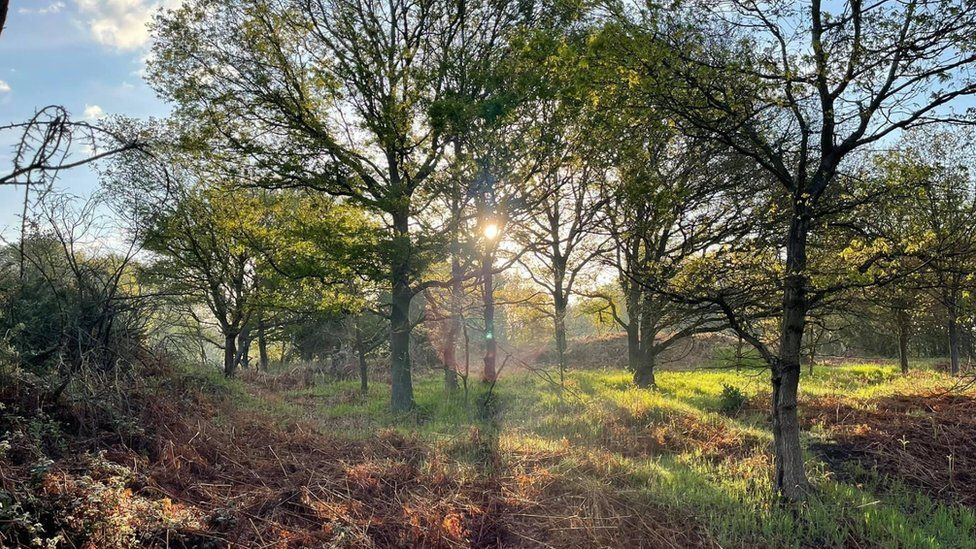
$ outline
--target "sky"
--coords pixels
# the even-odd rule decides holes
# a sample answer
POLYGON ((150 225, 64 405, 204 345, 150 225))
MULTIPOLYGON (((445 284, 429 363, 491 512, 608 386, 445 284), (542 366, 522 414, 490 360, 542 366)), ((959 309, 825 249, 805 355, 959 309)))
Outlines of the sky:
MULTIPOLYGON (((169 109, 143 81, 142 76, 149 44, 146 24, 164 2, 174 6, 174 0, 11 0, 8 17, 0 42, 0 125, 26 120, 40 108, 51 104, 63 105, 75 120, 94 120, 106 115, 117 114, 141 118, 166 115, 169 109)), ((12 228, 18 227, 22 189, 0 188, 0 234, 9 238, 12 228)), ((97 188, 97 179, 89 168, 83 167, 62 173, 58 186, 62 190, 85 197, 97 188)), ((0 135, 0 162, 7 166, 14 134, 0 135)))
MULTIPOLYGON (((0 125, 25 121, 40 108, 49 105, 63 105, 75 120, 95 120, 105 115, 120 114, 136 118, 161 117, 168 115, 169 109, 144 82, 142 76, 149 47, 149 35, 147 24, 159 8, 177 6, 181 0, 12 0, 7 22, 0 40, 0 125)), ((18 233, 22 189, 0 186, 0 237, 7 238, 18 233)), ((80 196, 86 196, 98 187, 97 178, 88 166, 61 173, 58 189, 80 196)), ((9 166, 12 146, 17 134, 0 131, 0 165, 9 166)), ((964 108, 973 108, 976 102, 969 98, 958 105, 964 108)))

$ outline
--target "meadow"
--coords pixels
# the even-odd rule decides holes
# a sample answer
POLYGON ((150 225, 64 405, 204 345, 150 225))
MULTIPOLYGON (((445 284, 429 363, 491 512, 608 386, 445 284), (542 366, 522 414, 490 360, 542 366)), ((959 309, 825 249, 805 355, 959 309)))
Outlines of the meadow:
POLYGON ((976 449, 964 437, 974 431, 972 391, 960 390, 958 380, 925 367, 903 376, 893 364, 848 364, 818 367, 806 377, 800 405, 807 461, 816 491, 796 510, 777 503, 769 476, 771 437, 769 432, 767 374, 761 370, 661 371, 658 391, 635 388, 627 371, 572 371, 562 391, 543 376, 530 371, 503 377, 491 389, 492 399, 485 406, 487 387, 476 383, 467 397, 445 398, 440 377, 424 376, 416 385, 417 410, 407 421, 387 411, 388 388, 375 383, 364 399, 353 381, 323 384, 310 388, 269 391, 261 388, 262 375, 244 385, 258 394, 250 403, 280 421, 304 420, 333 435, 366 441, 394 433, 424 447, 423 471, 451 476, 461 483, 498 482, 499 497, 517 500, 506 519, 515 533, 523 523, 545 531, 547 539, 521 539, 544 546, 797 546, 976 547, 976 523, 969 472, 976 449), (955 447, 956 456, 929 455, 910 437, 927 435, 955 447), (914 478, 899 460, 946 474, 914 478))
POLYGON ((627 370, 570 370, 562 388, 540 369, 509 373, 492 384, 470 381, 468 390, 445 396, 441 371, 429 371, 416 379, 416 408, 407 416, 389 411, 389 385, 374 379, 366 396, 354 381, 295 376, 296 367, 226 378, 214 371, 188 367, 113 382, 86 374, 69 385, 70 403, 42 414, 26 414, 37 379, 17 370, 3 370, 5 404, 0 417, 6 436, 0 448, 0 533, 10 546, 163 547, 660 547, 976 547, 976 392, 965 378, 949 376, 928 363, 903 376, 895 365, 881 363, 818 365, 805 378, 800 403, 805 458, 814 489, 800 505, 788 505, 776 496, 770 476, 772 455, 766 370, 706 368, 659 372, 657 389, 637 388, 627 370))

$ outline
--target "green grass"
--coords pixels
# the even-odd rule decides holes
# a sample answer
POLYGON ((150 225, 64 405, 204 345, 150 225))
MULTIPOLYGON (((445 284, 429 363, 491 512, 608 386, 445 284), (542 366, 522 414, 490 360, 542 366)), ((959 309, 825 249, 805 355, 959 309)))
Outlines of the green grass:
MULTIPOLYGON (((495 388, 499 411, 493 424, 486 423, 476 404, 485 389, 478 383, 466 403, 460 394, 448 398, 438 376, 423 377, 415 382, 416 412, 407 418, 394 416, 388 410, 389 387, 374 383, 366 397, 359 395, 357 382, 341 382, 282 393, 280 414, 298 410, 330 432, 353 438, 371 437, 377 430, 394 429, 449 448, 443 441, 459 440, 473 427, 495 431, 500 457, 515 473, 527 467, 519 457, 529 454, 552 454, 547 463, 548 472, 587 487, 591 486, 691 518, 722 547, 739 546, 791 547, 861 545, 885 547, 976 547, 976 516, 972 509, 935 502, 916 490, 862 474, 859 486, 839 481, 811 454, 807 455, 808 473, 816 488, 814 496, 797 509, 777 505, 770 486, 769 430, 764 412, 744 412, 731 417, 721 413, 723 387, 730 386, 753 398, 768 395, 768 373, 752 369, 659 372, 659 391, 634 388, 626 371, 572 371, 563 392, 531 373, 508 375, 495 388), (744 443, 733 458, 718 456, 706 446, 686 445, 688 425, 744 443), (649 452, 633 445, 656 432, 665 440, 649 452)), ((922 393, 951 386, 952 380, 936 372, 923 369, 903 377, 893 365, 853 364, 831 367, 819 366, 801 381, 802 401, 836 395, 870 407, 872 399, 899 393, 922 393)), ((459 443, 452 458, 471 463, 470 449, 459 443)), ((804 433, 806 444, 823 434, 804 433)))

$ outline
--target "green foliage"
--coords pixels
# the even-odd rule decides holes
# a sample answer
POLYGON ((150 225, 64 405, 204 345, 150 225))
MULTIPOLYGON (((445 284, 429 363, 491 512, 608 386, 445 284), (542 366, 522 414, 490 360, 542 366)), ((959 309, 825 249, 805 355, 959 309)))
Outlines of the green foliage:
POLYGON ((217 188, 193 187, 181 191, 168 207, 154 214, 143 238, 144 247, 158 258, 144 270, 145 281, 160 288, 168 294, 181 298, 191 307, 197 303, 205 303, 222 332, 236 334, 247 323, 257 306, 257 277, 256 252, 248 245, 247 218, 249 198, 245 193, 230 192, 217 188))
POLYGON ((735 416, 743 407, 748 401, 748 397, 739 389, 733 385, 723 384, 723 389, 721 395, 720 411, 724 414, 730 416, 735 416))
MULTIPOLYGON (((74 250, 75 243, 62 233, 30 234, 21 245, 8 245, 0 249, 0 330, 3 334, 5 348, 16 363, 42 375, 57 367, 63 372, 74 371, 86 365, 103 369, 130 366, 139 356, 146 334, 145 311, 140 302, 126 299, 137 293, 128 259, 114 255, 91 255, 74 250)), ((79 219, 72 221, 83 225, 91 220, 79 219)))

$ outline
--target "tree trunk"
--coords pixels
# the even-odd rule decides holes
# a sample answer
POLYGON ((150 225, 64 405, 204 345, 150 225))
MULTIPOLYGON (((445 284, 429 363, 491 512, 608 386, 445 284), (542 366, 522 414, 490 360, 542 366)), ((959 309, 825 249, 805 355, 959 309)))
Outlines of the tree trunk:
POLYGON ((1 35, 4 28, 7 15, 9 7, 9 0, 0 0, 0 33, 1 35))
POLYGON ((655 370, 656 357, 657 353, 652 345, 641 350, 641 360, 638 368, 634 373, 634 381, 637 386, 643 388, 652 388, 656 387, 655 370))
POLYGON ((409 219, 407 207, 403 207, 393 216, 395 237, 394 242, 394 256, 391 267, 392 283, 390 348, 391 352, 391 380, 392 386, 391 407, 394 412, 410 411, 414 407, 409 350, 410 327, 409 318, 409 310, 412 294, 409 285, 409 274, 411 246, 408 223, 409 219))
POLYGON ((454 393, 459 387, 458 382, 456 365, 457 361, 455 345, 456 341, 456 331, 453 325, 454 319, 449 320, 452 325, 447 332, 444 351, 444 362, 443 366, 444 372, 444 382, 446 393, 454 393))
POLYGON ((453 393, 459 389, 458 378, 457 341, 460 329, 461 315, 461 302, 463 291, 461 278, 463 273, 459 257, 459 245, 456 235, 452 238, 452 245, 451 270, 452 282, 450 290, 450 316, 444 352, 444 372, 445 390, 449 393, 453 393))
POLYGON ((896 313, 898 326, 899 348, 899 355, 901 370, 903 374, 907 374, 909 370, 908 348, 909 340, 910 321, 907 309, 903 307, 899 307, 896 313))
POLYGON ((639 340, 639 365, 634 376, 635 384, 640 387, 647 388, 656 386, 654 371, 656 360, 655 341, 657 334, 657 321, 655 317, 653 305, 645 295, 641 308, 641 314, 639 340))
POLYGON ((249 327, 245 327, 238 336, 237 350, 235 360, 241 369, 246 369, 249 365, 249 354, 251 339, 249 327))
POLYGON ((491 254, 486 252, 483 261, 483 290, 485 333, 484 379, 487 382, 494 382, 497 377, 496 364, 497 346, 494 322, 494 308, 493 279, 491 254))
POLYGON ((224 373, 226 377, 233 377, 235 374, 236 364, 237 358, 236 347, 237 333, 229 332, 224 334, 225 335, 224 348, 224 373))
POLYGON ((948 330, 950 361, 950 374, 954 376, 959 374, 960 368, 960 342, 958 324, 958 315, 954 301, 952 301, 948 309, 948 330))
POLYGON ((639 325, 637 320, 631 317, 626 329, 628 352, 628 368, 631 373, 636 373, 640 366, 640 354, 641 352, 639 336, 639 325))
POLYGON ((631 372, 635 374, 640 367, 640 357, 641 349, 640 338, 641 316, 640 289, 636 283, 628 281, 625 286, 628 323, 626 327, 628 350, 628 367, 631 372))
POLYGON ((269 361, 266 336, 266 326, 263 318, 260 318, 258 322, 258 337, 259 359, 259 367, 261 371, 267 371, 269 365, 269 361))
POLYGON ((974 354, 974 345, 973 332, 971 326, 963 332, 964 336, 967 359, 970 364, 973 360, 974 354))
POLYGON ((207 348, 205 345, 206 340, 201 338, 200 341, 200 363, 202 367, 207 365, 207 348))
POLYGON ((801 369, 801 351, 807 311, 806 284, 806 250, 809 222, 805 213, 799 213, 792 219, 787 242, 786 277, 784 285, 783 308, 779 354, 771 366, 773 432, 775 455, 774 487, 783 498, 790 501, 798 501, 804 499, 808 486, 804 468, 797 409, 798 388, 801 369))
POLYGON ((290 361, 295 352, 294 344, 290 344, 287 342, 285 342, 282 347, 282 351, 280 357, 279 363, 279 367, 285 367, 283 366, 290 361))
POLYGON ((342 350, 341 343, 334 348, 334 349, 330 357, 330 366, 331 374, 334 379, 342 379, 341 365, 340 367, 342 350))
MULTIPOLYGON (((459 229, 456 225, 451 231, 450 255, 451 259, 450 314, 444 351, 444 377, 445 391, 449 394, 455 393, 459 388, 458 340, 461 330, 463 298, 464 294, 462 281, 463 271, 460 260, 461 250, 459 239, 459 229)), ((452 178, 452 185, 450 205, 450 211, 452 216, 460 220, 464 214, 464 206, 467 193, 464 182, 459 178, 452 178)), ((453 139, 454 156, 460 159, 463 155, 463 145, 460 139, 453 139)))
POLYGON ((358 358, 360 383, 361 385, 361 391, 364 395, 368 393, 368 374, 366 358, 366 352, 362 334, 361 320, 357 316, 355 323, 355 339, 356 351, 358 358))
POLYGON ((567 366, 566 352, 567 348, 567 339, 565 321, 567 305, 565 296, 558 289, 554 295, 555 311, 554 322, 555 338, 557 357, 557 362, 560 379, 560 386, 564 385, 567 366))
POLYGON ((813 376, 817 352, 819 343, 824 334, 824 330, 822 329, 818 330, 815 325, 811 330, 809 336, 810 341, 809 346, 810 350, 808 360, 808 373, 813 376))

